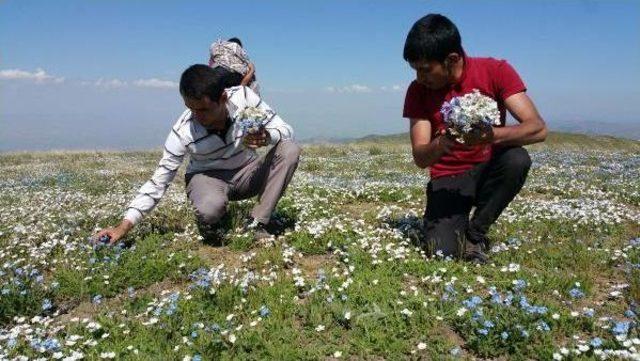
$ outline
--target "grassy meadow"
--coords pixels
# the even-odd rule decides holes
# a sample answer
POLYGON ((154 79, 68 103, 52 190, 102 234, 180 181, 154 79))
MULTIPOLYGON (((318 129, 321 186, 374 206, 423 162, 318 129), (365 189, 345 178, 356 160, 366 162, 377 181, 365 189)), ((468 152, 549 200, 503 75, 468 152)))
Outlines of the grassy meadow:
POLYGON ((53 152, 0 154, 0 359, 119 360, 428 360, 435 359, 528 360, 532 359, 557 360, 640 359, 640 142, 606 137, 553 133, 546 143, 529 147, 534 162, 523 190, 491 229, 491 262, 485 266, 427 256, 407 236, 420 225, 425 202, 426 174, 413 164, 407 136, 370 137, 344 144, 306 145, 297 172, 275 215, 289 227, 283 235, 258 245, 238 228, 255 200, 232 203, 223 224, 229 229, 219 247, 202 241, 184 190, 183 168, 155 211, 133 230, 124 243, 114 248, 92 247, 86 240, 95 230, 119 222, 128 203, 154 170, 161 152, 53 152))

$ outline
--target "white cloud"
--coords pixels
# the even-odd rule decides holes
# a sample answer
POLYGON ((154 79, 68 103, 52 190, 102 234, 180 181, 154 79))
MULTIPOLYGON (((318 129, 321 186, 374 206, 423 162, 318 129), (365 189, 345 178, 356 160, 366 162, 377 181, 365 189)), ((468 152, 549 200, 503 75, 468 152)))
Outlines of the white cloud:
POLYGON ((368 93, 372 92, 371 88, 367 86, 359 84, 351 84, 353 85, 349 85, 342 87, 336 87, 330 86, 325 88, 325 90, 329 92, 346 93, 368 93))
POLYGON ((139 79, 133 82, 134 85, 139 87, 162 88, 169 89, 173 89, 178 87, 178 83, 171 81, 158 79, 156 78, 152 78, 150 79, 139 79))
POLYGON ((381 91, 386 92, 397 92, 402 91, 403 88, 399 85, 395 84, 397 85, 387 86, 381 86, 380 89, 381 91))
POLYGON ((38 68, 33 72, 17 69, 12 69, 0 70, 0 79, 6 79, 10 80, 19 79, 24 79, 34 81, 38 83, 49 81, 56 83, 60 83, 64 82, 65 78, 63 77, 56 77, 46 73, 46 71, 41 68, 38 68))
POLYGON ((94 82, 94 86, 107 89, 111 89, 124 87, 128 84, 124 81, 117 79, 107 79, 99 78, 98 80, 94 82))

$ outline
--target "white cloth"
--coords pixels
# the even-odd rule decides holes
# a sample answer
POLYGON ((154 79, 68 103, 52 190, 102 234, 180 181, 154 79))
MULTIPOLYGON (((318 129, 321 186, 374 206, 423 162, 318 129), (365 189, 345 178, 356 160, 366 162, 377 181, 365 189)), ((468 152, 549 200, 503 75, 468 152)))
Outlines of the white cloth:
POLYGON ((228 99, 226 106, 232 120, 232 124, 223 139, 214 133, 209 133, 192 115, 191 111, 187 110, 181 115, 173 126, 165 142, 163 155, 151 179, 142 186, 123 217, 134 224, 138 222, 156 206, 173 180, 186 155, 191 156, 186 173, 196 173, 208 170, 229 170, 241 168, 253 160, 258 156, 254 150, 244 146, 241 138, 242 130, 236 118, 237 113, 246 107, 258 107, 270 115, 265 124, 265 128, 269 134, 271 144, 275 144, 284 139, 293 139, 293 129, 286 123, 254 92, 249 87, 237 86, 225 90, 228 99))
MULTIPOLYGON (((210 53, 209 66, 214 67, 221 66, 230 71, 236 72, 244 76, 249 72, 249 65, 251 62, 246 51, 238 44, 234 42, 226 41, 220 39, 210 45, 210 53)), ((260 94, 260 88, 257 80, 254 80, 248 85, 255 93, 260 94)))

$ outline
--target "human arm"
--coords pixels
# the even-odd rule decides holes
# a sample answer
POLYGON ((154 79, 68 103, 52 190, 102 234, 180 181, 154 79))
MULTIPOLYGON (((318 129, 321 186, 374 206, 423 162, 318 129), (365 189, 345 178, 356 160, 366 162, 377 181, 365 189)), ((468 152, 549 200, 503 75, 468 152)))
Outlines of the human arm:
POLYGON ((255 68, 253 64, 254 63, 249 62, 248 65, 248 70, 246 74, 244 76, 241 82, 241 85, 246 86, 247 86, 252 82, 255 72, 255 68))
POLYGON ((156 206, 173 180, 181 164, 186 153, 186 148, 181 141, 177 132, 173 128, 165 143, 163 155, 153 175, 138 191, 137 195, 130 204, 125 214, 124 218, 117 226, 104 229, 98 232, 93 239, 98 240, 103 236, 109 236, 109 244, 113 244, 126 235, 134 226, 137 223, 156 206))
POLYGON ((439 134, 432 141, 431 137, 432 131, 431 123, 424 119, 410 118, 410 135, 412 147, 412 153, 415 164, 420 168, 425 168, 433 165, 445 154, 449 153, 455 142, 444 134, 439 134))
POLYGON ((510 114, 520 123, 515 125, 493 128, 493 144, 497 144, 505 146, 519 146, 541 142, 545 140, 548 132, 545 122, 538 112, 534 104, 525 92, 521 92, 510 96, 505 100, 505 105, 510 114))
POLYGON ((293 128, 288 124, 264 101, 250 88, 244 86, 242 89, 242 95, 245 98, 241 100, 245 106, 258 108, 267 114, 267 118, 263 121, 264 129, 261 133, 249 134, 242 140, 249 148, 256 148, 270 144, 273 145, 277 144, 280 140, 293 139, 293 128))

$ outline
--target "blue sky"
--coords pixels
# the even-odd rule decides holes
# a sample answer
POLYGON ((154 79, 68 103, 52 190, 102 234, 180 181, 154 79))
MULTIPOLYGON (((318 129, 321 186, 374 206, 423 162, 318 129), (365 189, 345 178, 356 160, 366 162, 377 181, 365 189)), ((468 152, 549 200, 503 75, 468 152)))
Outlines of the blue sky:
POLYGON ((460 29, 466 51, 473 56, 491 56, 510 60, 528 85, 529 93, 552 129, 573 129, 607 133, 612 129, 639 130, 636 124, 640 113, 640 2, 634 1, 316 1, 179 2, 175 1, 8 1, 0 2, 0 151, 42 149, 135 149, 159 147, 183 106, 175 85, 182 71, 191 64, 207 62, 209 44, 217 38, 240 37, 255 63, 265 99, 294 127, 300 140, 313 137, 349 137, 407 131, 407 122, 401 118, 404 91, 414 75, 401 57, 406 32, 418 18, 433 11, 450 17, 460 29))

